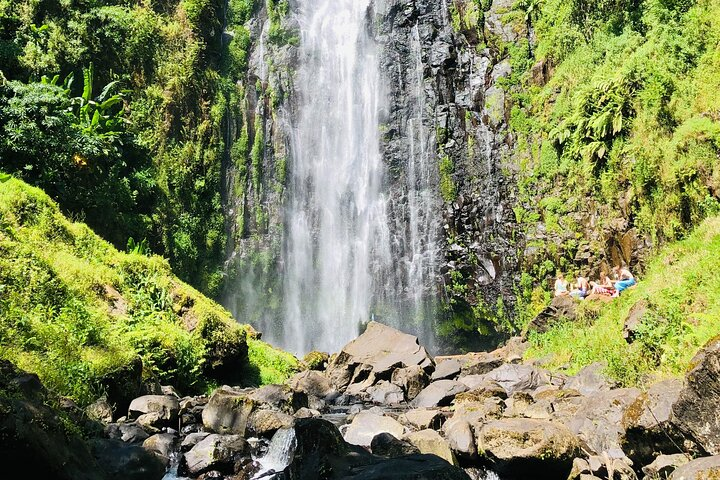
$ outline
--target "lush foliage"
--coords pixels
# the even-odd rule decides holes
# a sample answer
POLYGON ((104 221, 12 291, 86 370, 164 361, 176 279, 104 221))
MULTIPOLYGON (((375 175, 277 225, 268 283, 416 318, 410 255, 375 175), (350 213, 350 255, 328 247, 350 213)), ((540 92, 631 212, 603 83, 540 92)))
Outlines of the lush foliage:
MULTIPOLYGON (((532 238, 540 226, 563 241, 532 244, 543 251, 530 268, 537 280, 559 268, 569 271, 578 267, 574 256, 583 249, 602 253, 607 247, 604 235, 590 236, 591 231, 632 230, 655 246, 680 238, 705 218, 720 210, 720 105, 716 92, 720 75, 720 60, 717 47, 720 36, 720 2, 712 0, 684 1, 660 0, 612 0, 600 2, 546 0, 533 26, 538 39, 533 61, 551 72, 547 82, 529 69, 507 86, 514 98, 511 126, 519 135, 517 161, 520 165, 519 184, 523 202, 515 213, 532 238)), ((516 60, 527 53, 508 52, 516 60)))
POLYGON ((47 386, 84 404, 96 399, 102 392, 103 378, 140 356, 143 361, 145 375, 174 385, 188 393, 205 391, 205 381, 211 381, 225 357, 240 361, 245 354, 245 376, 240 381, 249 384, 271 379, 281 380, 291 373, 297 361, 290 356, 272 352, 271 347, 252 339, 249 361, 246 348, 246 329, 236 323, 228 312, 173 276, 166 260, 138 253, 122 253, 98 237, 85 224, 69 222, 62 216, 56 204, 42 192, 17 180, 0 182, 0 358, 11 360, 21 368, 38 374, 47 386))
POLYGON ((720 276, 716 274, 720 268, 720 217, 712 217, 703 222, 688 238, 666 247, 648 267, 647 272, 636 288, 627 291, 609 305, 586 302, 582 312, 586 325, 561 324, 545 334, 531 337, 533 346, 528 357, 549 359, 551 366, 567 366, 572 373, 593 362, 607 362, 609 375, 626 384, 636 384, 657 377, 682 375, 688 367, 691 359, 700 347, 720 332, 720 276), (632 307, 642 300, 648 305, 633 343, 627 344, 622 335, 624 321, 632 307))
MULTIPOLYGON (((0 147, 0 161, 5 169, 47 190, 66 212, 81 218, 118 247, 124 248, 128 238, 147 239, 150 249, 169 258, 178 275, 209 293, 218 293, 222 277, 220 268, 225 246, 225 227, 222 209, 220 173, 224 147, 222 123, 227 110, 227 101, 245 65, 249 36, 241 33, 228 43, 221 38, 224 2, 217 0, 180 0, 163 2, 125 1, 70 1, 0 0, 0 63, 4 77, 12 81, 3 86, 0 120, 3 141, 0 147), (62 86, 59 81, 42 80, 43 75, 64 77, 73 75, 86 81, 62 86)), ((251 0, 233 0, 240 21, 246 21, 255 6, 251 0)))

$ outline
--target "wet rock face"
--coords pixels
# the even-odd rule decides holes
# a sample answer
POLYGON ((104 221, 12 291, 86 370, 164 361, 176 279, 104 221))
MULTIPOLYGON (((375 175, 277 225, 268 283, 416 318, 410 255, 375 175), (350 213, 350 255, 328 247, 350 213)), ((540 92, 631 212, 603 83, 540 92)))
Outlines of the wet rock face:
MULTIPOLYGON (((403 200, 407 195, 407 159, 417 154, 419 139, 412 138, 410 121, 421 121, 426 135, 423 139, 427 146, 437 204, 443 213, 437 216, 436 234, 443 263, 439 272, 445 285, 451 285, 453 277, 461 276, 469 288, 458 300, 471 306, 482 302, 494 305, 500 293, 507 299, 512 297, 512 282, 517 270, 516 248, 511 240, 515 222, 512 206, 515 196, 515 185, 500 161, 509 150, 510 141, 507 135, 508 102, 498 82, 511 74, 509 62, 500 59, 488 48, 479 51, 475 47, 485 41, 480 34, 483 28, 454 31, 451 22, 451 13, 443 0, 428 0, 410 3, 399 0, 375 0, 373 6, 377 41, 381 48, 381 67, 389 86, 389 109, 383 120, 384 132, 382 153, 391 173, 391 198, 403 200), (418 114, 418 96, 421 103, 418 114)), ((486 16, 486 28, 494 29, 507 41, 516 41, 519 35, 510 26, 502 25, 497 12, 507 7, 496 0, 486 16)), ((401 205, 391 205, 393 221, 398 224, 406 221, 401 205)))
POLYGON ((674 422, 680 430, 690 436, 708 453, 714 455, 720 454, 720 403, 718 399, 720 395, 720 335, 708 342, 691 361, 691 368, 686 376, 684 386, 677 401, 672 407, 674 422))

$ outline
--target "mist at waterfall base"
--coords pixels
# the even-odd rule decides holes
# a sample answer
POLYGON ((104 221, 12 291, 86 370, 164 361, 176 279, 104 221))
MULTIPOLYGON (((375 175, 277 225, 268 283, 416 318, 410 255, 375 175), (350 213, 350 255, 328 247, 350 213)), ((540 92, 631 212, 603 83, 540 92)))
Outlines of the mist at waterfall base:
POLYGON ((299 61, 295 79, 296 110, 291 121, 290 156, 284 204, 284 230, 277 272, 252 272, 238 286, 233 304, 246 303, 241 310, 231 308, 240 320, 253 322, 268 342, 300 355, 315 349, 334 353, 359 334, 369 320, 379 321, 417 335, 430 351, 435 348, 435 323, 439 285, 438 266, 441 199, 433 128, 428 126, 423 95, 422 47, 416 34, 412 49, 416 71, 409 75, 412 84, 405 87, 412 117, 404 119, 399 134, 405 137, 409 154, 400 179, 391 179, 381 152, 383 114, 388 108, 389 89, 380 67, 381 46, 374 41, 370 0, 303 0, 296 12, 300 29, 299 61), (263 309, 264 293, 255 287, 267 283, 263 275, 276 275, 282 305, 253 318, 243 317, 244 311, 263 309))

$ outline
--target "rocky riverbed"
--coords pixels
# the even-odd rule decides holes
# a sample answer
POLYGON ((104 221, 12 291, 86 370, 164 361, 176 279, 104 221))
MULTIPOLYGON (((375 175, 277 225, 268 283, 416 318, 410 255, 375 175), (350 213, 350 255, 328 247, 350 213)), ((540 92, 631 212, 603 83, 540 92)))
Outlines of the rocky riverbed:
POLYGON ((669 379, 645 388, 619 388, 602 375, 602 365, 592 365, 573 376, 554 373, 522 360, 527 344, 515 337, 498 351, 432 358, 414 337, 372 321, 364 333, 315 369, 300 372, 283 385, 269 385, 258 388, 219 387, 210 396, 182 397, 171 387, 132 400, 126 416, 115 419, 104 399, 89 407, 87 414, 103 423, 103 437, 74 445, 63 444, 47 400, 47 393, 35 377, 3 365, 3 379, 20 393, 0 426, 7 439, 14 426, 16 443, 7 447, 3 456, 44 463, 58 471, 57 478, 169 479, 497 479, 684 479, 716 478, 720 473, 720 338, 710 342, 698 353, 685 379, 669 379), (36 422, 21 425, 33 413, 45 419, 44 428, 36 422))

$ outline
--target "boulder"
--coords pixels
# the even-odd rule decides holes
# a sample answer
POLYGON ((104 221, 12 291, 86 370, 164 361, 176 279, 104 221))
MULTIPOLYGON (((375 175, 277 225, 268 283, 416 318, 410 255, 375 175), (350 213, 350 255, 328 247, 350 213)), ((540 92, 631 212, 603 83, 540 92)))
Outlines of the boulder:
POLYGON ((667 455, 660 455, 650 464, 642 467, 642 471, 645 475, 643 480, 666 479, 678 468, 690 462, 690 458, 686 454, 678 453, 679 454, 667 455))
POLYGON ((644 465, 649 463, 660 454, 678 453, 678 445, 683 445, 685 439, 679 430, 671 422, 672 418, 672 407, 679 397, 682 386, 682 380, 673 379, 654 384, 645 392, 640 394, 637 398, 624 412, 622 422, 625 432, 620 440, 624 452, 638 465, 644 465))
POLYGON ((520 478, 534 478, 537 472, 543 472, 544 478, 567 478, 572 466, 573 460, 580 452, 579 444, 572 432, 562 425, 548 421, 527 419, 501 419, 489 423, 483 426, 477 435, 478 448, 480 453, 488 457, 494 464, 494 468, 502 475, 520 478))
POLYGON ((286 413, 292 414, 300 408, 308 408, 308 398, 307 394, 301 391, 295 391, 288 385, 266 385, 248 394, 247 398, 259 406, 269 407, 281 410, 286 413))
POLYGON ((447 358, 437 363, 434 371, 431 377, 432 381, 447 379, 455 379, 460 374, 462 365, 460 361, 456 358, 447 358))
POLYGON ((370 401, 376 404, 383 405, 397 405, 403 403, 405 399, 404 393, 401 387, 387 381, 381 381, 369 388, 367 392, 370 401))
POLYGON ((445 418, 438 410, 432 409, 426 409, 416 409, 410 410, 401 415, 400 420, 404 423, 413 427, 413 428, 421 430, 430 428, 437 430, 441 427, 445 419, 445 418))
POLYGON ((119 424, 111 424, 106 427, 105 432, 108 438, 118 439, 128 443, 142 443, 149 437, 148 433, 138 425, 134 423, 123 423, 119 424))
MULTIPOLYGON (((424 369, 429 370, 433 368, 434 362, 424 347, 420 346, 417 337, 405 333, 377 322, 372 321, 368 325, 364 333, 346 345, 338 355, 331 360, 327 372, 328 378, 340 389, 344 388, 353 380, 354 366, 367 365, 376 377, 382 376, 389 377, 394 369, 417 365, 424 369)), ((365 378, 356 378, 353 383, 364 380, 365 378)))
POLYGON ((505 389, 507 395, 511 395, 515 392, 520 391, 532 391, 543 385, 548 385, 550 382, 548 374, 544 371, 530 365, 504 364, 485 375, 486 379, 497 383, 505 389))
POLYGON ((462 457, 469 458, 473 458, 477 456, 477 449, 474 435, 469 422, 460 416, 454 416, 443 424, 442 431, 446 439, 451 450, 456 454, 462 457))
POLYGON ((674 418, 673 423, 684 433, 692 438, 708 453, 714 455, 720 454, 720 403, 718 399, 720 395, 720 335, 711 340, 695 355, 690 364, 690 368, 684 379, 684 384, 679 397, 672 408, 674 418))
POLYGON ((111 423, 113 419, 113 408, 109 403, 107 397, 103 396, 84 409, 90 419, 98 421, 107 424, 111 423))
POLYGON ((597 362, 582 368, 577 374, 566 379, 563 386, 563 390, 573 390, 578 392, 582 395, 588 396, 598 392, 610 390, 614 385, 602 373, 606 366, 605 364, 597 362))
POLYGON ((275 478, 279 480, 433 480, 469 480, 468 476, 460 469, 434 455, 408 455, 397 458, 385 458, 372 455, 362 448, 344 442, 337 428, 330 422, 320 419, 300 419, 295 426, 297 445, 291 464, 275 478))
POLYGON ((196 476, 206 472, 213 471, 229 474, 233 473, 235 465, 248 451, 248 444, 241 435, 225 435, 211 434, 199 442, 183 456, 183 470, 191 475, 196 476))
POLYGON ((480 352, 476 353, 467 354, 462 362, 461 376, 474 375, 483 375, 501 366, 504 362, 504 358, 496 353, 480 352))
POLYGON ((582 398, 582 402, 573 416, 563 420, 572 432, 579 436, 585 450, 591 454, 600 454, 605 451, 616 450, 621 450, 621 439, 625 432, 621 422, 626 410, 639 397, 640 391, 634 388, 625 388, 596 393, 588 397, 582 398))
POLYGON ((247 427, 247 433, 256 436, 270 438, 275 432, 281 428, 288 428, 293 426, 295 420, 293 416, 286 413, 274 410, 260 409, 252 412, 248 418, 247 427))
POLYGON ((503 399, 507 398, 507 393, 501 385, 494 381, 488 379, 483 375, 471 375, 464 377, 460 377, 458 381, 459 381, 468 387, 468 391, 457 396, 457 401, 466 401, 470 400, 475 401, 481 401, 487 398, 496 397, 503 399))
POLYGON ((135 399, 131 402, 128 411, 128 418, 132 420, 144 415, 155 414, 144 418, 153 420, 142 423, 158 427, 173 427, 177 428, 179 409, 179 403, 178 398, 174 396, 158 395, 147 395, 135 399))
POLYGON ((237 434, 244 435, 247 427, 248 419, 256 404, 249 399, 246 392, 236 390, 229 387, 223 386, 214 391, 202 413, 202 420, 204 428, 211 432, 225 434, 237 434))
POLYGON ((145 440, 142 445, 145 449, 155 454, 163 463, 166 468, 170 463, 170 458, 174 450, 176 439, 175 435, 167 433, 163 433, 161 434, 157 434, 150 437, 145 440))
POLYGON ((211 434, 207 432, 195 432, 187 435, 182 441, 180 447, 180 452, 186 452, 190 450, 198 443, 208 437, 211 434))
POLYGON ((523 338, 527 338, 528 333, 546 333, 554 324, 563 319, 573 321, 577 318, 576 310, 579 302, 570 296, 560 296, 553 298, 550 305, 540 312, 528 325, 524 333, 523 338))
POLYGON ((705 457, 696 459, 676 469, 671 476, 669 480, 712 480, 720 478, 720 455, 714 455, 716 456, 705 457))
MULTIPOLYGON (((417 454, 396 458, 386 459, 374 462, 365 467, 353 469, 351 475, 331 477, 344 480, 470 480, 470 477, 461 468, 454 466, 445 460, 435 455, 427 454, 417 454)), ((322 480, 330 477, 306 477, 315 480, 322 480)))
POLYGON ((320 371, 324 370, 330 357, 328 353, 316 351, 312 351, 307 354, 303 359, 303 363, 309 370, 313 370, 320 371))
POLYGON ((143 365, 140 357, 137 357, 129 363, 115 370, 104 375, 100 380, 101 386, 106 393, 109 404, 114 406, 114 419, 125 414, 132 400, 142 395, 143 384, 142 380, 143 372, 143 365))
POLYGON ((454 456, 447 441, 441 437, 441 436, 436 430, 427 429, 408 434, 405 439, 420 450, 420 453, 436 455, 454 465, 457 465, 457 461, 454 456))
POLYGON ((346 431, 344 437, 347 442, 351 444, 369 447, 374 437, 379 434, 385 432, 389 433, 399 439, 403 436, 405 429, 399 422, 391 417, 382 415, 368 411, 362 411, 356 415, 346 431))
POLYGON ((638 329, 642 323, 643 318, 648 311, 649 306, 647 300, 640 300, 633 305, 624 321, 623 332, 623 337, 628 343, 632 343, 635 339, 636 334, 638 329))
POLYGON ((375 436, 372 440, 370 448, 372 453, 381 457, 394 458, 414 454, 419 454, 420 450, 408 441, 398 439, 389 433, 384 432, 375 436))
POLYGON ((418 365, 414 365, 407 367, 398 369, 393 372, 391 379, 392 383, 402 388, 408 401, 412 401, 430 382, 428 375, 422 367, 418 365))
POLYGON ((320 398, 324 398, 331 394, 334 390, 330 382, 325 375, 317 371, 309 370, 298 373, 288 381, 288 385, 295 391, 304 393, 307 395, 313 395, 320 398))
POLYGON ((467 391, 468 387, 458 381, 448 380, 440 380, 432 383, 420 392, 416 398, 411 402, 414 407, 429 407, 446 406, 450 404, 457 394, 467 391))
POLYGON ((100 466, 99 470, 103 471, 107 480, 143 480, 162 479, 166 469, 165 464, 154 454, 139 446, 126 444, 119 440, 105 439, 95 439, 90 442, 93 455, 100 466))
POLYGON ((18 369, 8 361, 0 359, 0 462, 5 466, 3 476, 22 478, 42 478, 62 480, 97 480, 104 479, 100 467, 91 454, 89 446, 74 428, 68 428, 68 415, 73 414, 73 410, 62 412, 55 407, 61 400, 45 389, 37 376, 18 369))

